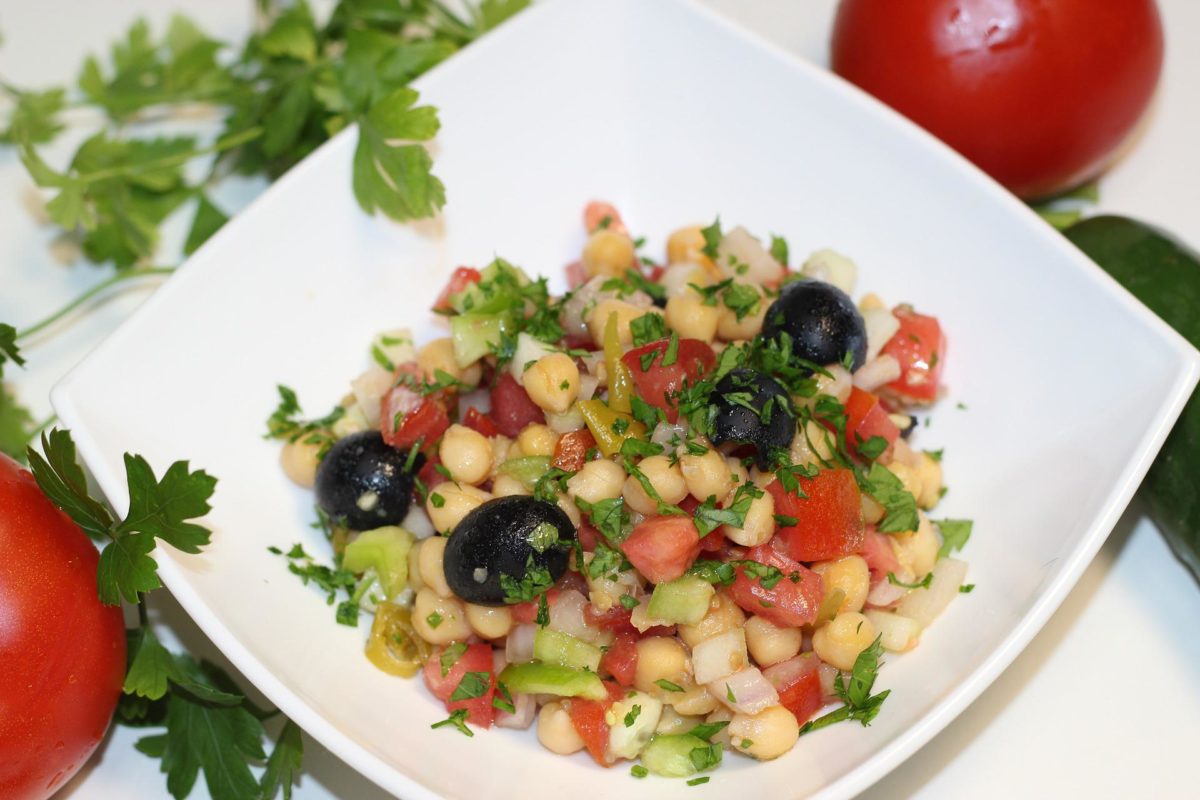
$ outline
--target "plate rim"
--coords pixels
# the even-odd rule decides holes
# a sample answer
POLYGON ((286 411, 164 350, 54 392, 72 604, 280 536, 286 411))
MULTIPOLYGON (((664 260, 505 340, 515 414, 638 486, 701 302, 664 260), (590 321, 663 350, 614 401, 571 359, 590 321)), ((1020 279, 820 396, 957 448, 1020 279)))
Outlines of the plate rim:
MULTIPOLYGON (((978 698, 1021 653, 1061 604, 1118 522, 1200 379, 1200 352, 1025 205, 953 149, 873 97, 821 67, 793 54, 695 0, 658 0, 697 15, 747 46, 766 52, 782 65, 829 89, 872 116, 876 124, 950 160, 973 186, 1013 213, 1036 222, 1047 245, 1069 256, 1066 260, 1109 293, 1127 313, 1154 334, 1171 356, 1175 375, 1158 416, 1139 439, 1135 452, 1053 582, 1044 587, 1017 624, 955 690, 942 697, 909 728, 869 755, 860 765, 819 789, 812 797, 827 800, 852 796, 871 786, 927 743, 978 698)), ((163 583, 210 640, 250 682, 291 719, 343 761, 384 790, 419 800, 437 800, 440 796, 327 721, 270 670, 212 612, 184 574, 175 551, 161 546, 154 551, 163 583)), ((64 425, 72 430, 79 454, 111 501, 121 511, 128 507, 124 477, 107 468, 102 449, 88 431, 76 402, 74 387, 86 378, 90 364, 99 362, 137 330, 148 311, 180 290, 179 277, 194 272, 193 262, 216 242, 253 222, 259 209, 341 151, 357 128, 352 125, 329 140, 255 198, 107 337, 54 385, 49 398, 64 425)), ((430 81, 503 47, 506 41, 555 7, 604 0, 544 0, 428 72, 411 85, 421 91, 430 81)), ((637 0, 623 0, 630 9, 641 8, 637 0)))

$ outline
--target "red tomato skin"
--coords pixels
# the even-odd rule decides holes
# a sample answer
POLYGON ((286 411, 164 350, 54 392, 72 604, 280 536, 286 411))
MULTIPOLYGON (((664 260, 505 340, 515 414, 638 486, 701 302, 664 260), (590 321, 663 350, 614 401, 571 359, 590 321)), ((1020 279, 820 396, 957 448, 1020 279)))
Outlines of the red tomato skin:
POLYGON ((629 687, 633 685, 636 672, 637 660, 637 634, 632 631, 620 631, 613 642, 602 657, 600 665, 602 671, 607 671, 618 684, 623 687, 629 687))
POLYGON ((495 716, 495 710, 492 704, 496 686, 492 648, 490 644, 471 644, 443 676, 441 670, 440 657, 446 648, 436 648, 426 663, 423 672, 426 685, 434 696, 446 703, 449 713, 463 708, 468 711, 467 721, 484 729, 491 726, 495 716), (489 687, 483 696, 466 700, 450 701, 451 697, 467 672, 486 672, 489 676, 489 687))
POLYGON ((450 297, 464 290, 468 286, 481 280, 481 274, 479 270, 468 267, 458 267, 453 272, 446 286, 439 295, 431 310, 437 312, 441 311, 446 312, 453 310, 449 301, 450 297))
MULTIPOLYGON (((513 616, 514 621, 518 623, 530 624, 535 622, 540 601, 534 600, 509 606, 513 616)), ((548 606, 553 606, 560 592, 559 588, 551 587, 545 593, 548 606)))
POLYGON ((1099 173, 1145 111, 1160 76, 1163 58, 1162 24, 1154 0, 1004 0, 842 0, 837 11, 830 47, 833 70, 920 124, 1024 199, 1046 196, 1087 181, 1099 173))
POLYGON ((693 339, 680 339, 676 361, 668 366, 661 365, 670 340, 663 339, 634 349, 624 354, 622 360, 629 370, 638 394, 644 401, 663 410, 669 422, 676 422, 679 412, 670 396, 680 390, 686 380, 689 385, 694 384, 698 377, 712 369, 715 365, 716 357, 711 347, 702 341, 693 339), (642 366, 642 355, 652 352, 657 353, 645 370, 642 366))
POLYGON ((0 453, 0 615, 0 767, 0 797, 39 800, 51 796, 84 764, 103 738, 123 686, 126 662, 126 638, 121 608, 101 605, 96 588, 98 553, 85 534, 41 493, 30 473, 0 453))
POLYGON ((736 568, 736 578, 728 590, 730 596, 744 611, 761 616, 779 626, 794 627, 811 623, 816 617, 823 595, 823 581, 820 575, 782 554, 768 544, 752 548, 744 555, 747 559, 778 568, 786 576, 771 589, 767 589, 757 580, 753 580, 746 576, 743 566, 736 568), (794 583, 789 576, 797 572, 801 579, 794 583))
POLYGON ((611 765, 607 751, 609 736, 609 727, 605 718, 606 713, 615 701, 621 698, 624 692, 619 686, 612 682, 604 683, 610 695, 606 700, 598 701, 574 698, 564 701, 574 729, 583 741, 589 753, 598 764, 606 767, 611 765))
POLYGON ((900 322, 899 330, 884 346, 881 352, 893 356, 900 363, 901 377, 886 386, 886 392, 904 403, 928 404, 936 400, 945 361, 947 342, 939 322, 935 317, 916 313, 906 306, 899 306, 892 312, 900 322))
POLYGON ((544 412, 531 400, 525 390, 506 370, 500 375, 490 393, 491 405, 491 417, 496 426, 503 435, 514 438, 529 424, 546 422, 544 412))
POLYGON ((888 536, 877 531, 874 526, 869 526, 865 533, 863 545, 860 553, 867 563, 870 573, 870 581, 872 585, 884 579, 889 572, 897 572, 900 567, 899 562, 888 536))
MULTIPOLYGON (((450 421, 445 405, 439 400, 429 397, 419 401, 415 408, 405 414, 397 426, 394 415, 382 414, 380 420, 381 432, 385 441, 391 446, 401 450, 408 450, 419 442, 422 450, 429 450, 448 428, 450 421)), ((382 401, 385 412, 391 407, 390 397, 399 391, 408 391, 403 387, 395 387, 382 401)))
POLYGON ((627 229, 620 214, 614 206, 608 202, 592 200, 585 207, 583 217, 585 230, 590 234, 596 232, 607 219, 606 229, 628 235, 627 229))
POLYGON ((845 469, 822 470, 813 478, 799 478, 799 489, 808 497, 804 498, 786 492, 777 479, 766 487, 775 501, 775 513, 796 518, 797 525, 778 527, 774 538, 792 560, 807 562, 837 558, 857 552, 862 546, 865 527, 861 505, 861 493, 852 473, 845 469))
POLYGON ((780 698, 780 704, 793 713, 801 726, 826 704, 821 685, 819 670, 819 659, 811 653, 805 653, 766 668, 763 672, 764 677, 775 686, 780 698))
POLYGON ((556 444, 551 466, 570 472, 577 472, 585 465, 588 451, 596 445, 594 437, 586 427, 581 429, 563 434, 556 444))
POLYGON ((700 537, 692 518, 680 516, 655 516, 647 518, 636 526, 621 547, 627 558, 639 572, 652 583, 657 584, 672 581, 682 576, 700 554, 700 537))
POLYGON ((857 455, 859 444, 867 441, 873 436, 880 436, 887 441, 887 447, 881 455, 889 453, 900 432, 899 428, 893 422, 877 396, 869 392, 853 387, 844 408, 847 418, 845 432, 846 448, 857 455))
POLYGON ((495 436, 500 432, 491 418, 474 407, 469 407, 464 416, 463 423, 466 427, 470 428, 488 437, 495 436))

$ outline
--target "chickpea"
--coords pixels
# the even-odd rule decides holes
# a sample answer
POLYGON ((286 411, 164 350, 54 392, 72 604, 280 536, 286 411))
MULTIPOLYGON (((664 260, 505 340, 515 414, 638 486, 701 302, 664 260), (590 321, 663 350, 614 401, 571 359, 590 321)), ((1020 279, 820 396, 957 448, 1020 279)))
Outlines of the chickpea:
POLYGON ((914 498, 918 498, 922 496, 922 489, 921 476, 919 472, 908 465, 897 461, 894 461, 886 467, 900 480, 903 485, 905 490, 912 494, 914 498))
POLYGON ((667 298, 688 292, 693 284, 698 287, 707 287, 716 282, 714 276, 715 268, 711 271, 693 262, 680 262, 668 266, 661 275, 658 282, 663 288, 667 298))
POLYGON ((553 456, 560 436, 545 425, 535 423, 527 426, 517 437, 517 443, 521 448, 522 453, 527 456, 553 456))
POLYGON ((467 514, 491 498, 490 494, 473 486, 448 481, 440 484, 431 489, 425 503, 425 509, 436 530, 443 532, 451 532, 467 514))
POLYGON ((752 616, 745 625, 747 645, 751 655, 760 666, 768 666, 784 661, 797 655, 802 645, 802 633, 799 628, 779 627, 762 617, 752 616))
POLYGON ((851 555, 836 560, 821 562, 813 565, 812 569, 822 575, 826 598, 836 589, 840 589, 845 597, 838 609, 839 613, 848 611, 853 612, 862 611, 870 586, 870 574, 866 561, 859 555, 851 555))
MULTIPOLYGON (((666 455, 655 455, 643 459, 638 467, 665 504, 677 504, 687 495, 687 485, 678 465, 671 465, 670 460, 666 455)), ((639 513, 650 515, 657 513, 657 503, 646 492, 635 476, 631 475, 624 482, 623 494, 628 505, 639 513)))
POLYGON ((314 486, 316 473, 320 460, 318 456, 321 445, 305 442, 306 436, 301 438, 285 443, 281 449, 280 458, 281 465, 288 478, 298 485, 309 489, 314 486))
POLYGON ((874 641, 876 634, 873 624, 863 615, 857 612, 841 612, 830 622, 815 631, 812 639, 813 651, 823 661, 843 671, 851 670, 858 655, 874 641))
POLYGON ((420 591, 425 586, 420 573, 420 553, 422 541, 418 541, 409 549, 407 557, 408 569, 407 585, 415 592, 420 591))
POLYGON ((426 379, 432 382, 437 381, 437 372, 442 371, 469 386, 477 386, 482 376, 482 368, 478 361, 466 367, 460 367, 454 355, 453 342, 451 338, 445 337, 433 340, 421 348, 416 355, 416 361, 426 379))
POLYGON ((564 705, 559 701, 551 701, 543 706, 538 714, 537 727, 537 738, 545 748, 556 754, 567 755, 584 749, 585 743, 577 732, 564 705))
POLYGON ((783 706, 771 706, 754 715, 737 714, 733 716, 727 729, 731 744, 736 751, 744 753, 760 760, 774 759, 787 752, 795 745, 799 734, 799 725, 794 715, 783 706))
POLYGON ((774 508, 774 499, 770 493, 765 492, 760 496, 752 500, 741 527, 725 524, 721 529, 725 537, 742 546, 752 547, 766 543, 775 532, 774 508))
POLYGON ((422 584, 433 591, 441 597, 452 598, 454 594, 449 587, 444 574, 443 562, 447 539, 441 536, 433 536, 418 543, 413 550, 418 552, 418 571, 422 584))
POLYGON ((861 496, 861 505, 865 524, 871 525, 875 524, 882 520, 885 510, 880 504, 864 492, 861 496))
POLYGON ((492 494, 496 497, 511 496, 516 495, 527 496, 532 494, 521 481, 509 475, 504 474, 500 474, 493 479, 492 488, 492 494))
POLYGON ((665 309, 665 317, 670 328, 685 338, 692 338, 711 343, 716 335, 722 309, 715 305, 706 305, 698 292, 690 287, 685 291, 668 298, 665 309))
POLYGON ((512 628, 513 620, 511 611, 507 606, 491 607, 465 603, 465 609, 466 619, 471 629, 482 638, 492 640, 499 639, 507 635, 512 628))
POLYGON ((702 233, 702 227, 697 225, 676 229, 669 236, 667 242, 667 260, 669 265, 681 262, 700 263, 709 259, 703 252, 706 242, 702 233))
POLYGON ((471 629, 466 619, 462 603, 457 598, 440 596, 427 587, 418 592, 414 601, 412 620, 413 628, 420 637, 431 644, 439 645, 457 641, 464 641, 471 636, 471 629))
POLYGON ((487 438, 479 432, 460 424, 454 424, 445 432, 439 447, 439 455, 442 463, 449 471, 454 480, 472 485, 480 483, 490 475, 493 461, 493 453, 491 445, 487 438))
POLYGON ((582 519, 581 512, 569 495, 565 493, 558 493, 556 500, 556 504, 567 516, 570 520, 573 526, 578 529, 582 523, 582 519))
POLYGON ((665 702, 670 704, 677 713, 687 715, 702 715, 712 712, 718 705, 717 699, 703 686, 691 686, 683 685, 684 692, 665 692, 663 698, 665 702))
POLYGON ((621 276, 635 264, 636 252, 632 239, 626 234, 609 229, 601 229, 592 234, 585 245, 581 260, 586 275, 590 278, 598 276, 621 276))
POLYGON ((526 370, 524 377, 524 387, 531 400, 545 411, 558 414, 565 413, 579 395, 580 385, 580 373, 573 359, 564 353, 553 353, 541 357, 526 370))
POLYGON ((722 592, 717 592, 710 602, 708 613, 700 622, 694 625, 678 625, 677 630, 680 639, 690 647, 694 647, 703 640, 736 628, 742 627, 746 620, 745 614, 735 602, 722 592))
POLYGON ((861 313, 869 310, 881 309, 888 309, 888 306, 878 294, 871 292, 863 296, 859 302, 859 309, 861 313))
POLYGON ((614 499, 620 496, 626 476, 622 467, 607 459, 598 459, 585 463, 579 472, 567 480, 566 485, 570 494, 589 503, 594 503, 607 499, 614 499))
POLYGON ((758 335, 762 329, 767 309, 770 304, 769 300, 761 295, 757 304, 750 313, 743 312, 743 316, 739 319, 736 312, 722 303, 720 309, 717 332, 718 337, 727 341, 750 339, 758 335))
POLYGON ((720 499, 725 498, 733 488, 731 473, 722 456, 717 450, 710 448, 702 455, 685 454, 680 457, 679 465, 689 493, 695 498, 702 502, 710 496, 720 499))
POLYGON ((829 430, 819 423, 811 420, 806 422, 804 428, 797 431, 789 448, 789 456, 794 464, 817 464, 831 460, 836 449, 836 444, 834 436, 829 430))
POLYGON ((664 690, 656 684, 657 680, 663 679, 682 686, 690 683, 691 666, 686 652, 681 644, 674 637, 653 636, 640 639, 637 643, 637 658, 634 685, 636 689, 661 697, 664 690))
POLYGON ((943 482, 943 472, 941 464, 926 452, 921 452, 920 457, 920 464, 918 471, 921 484, 921 493, 917 498, 920 508, 931 509, 940 501, 943 482))
POLYGON ((601 301, 586 315, 586 324, 593 341, 598 347, 602 347, 604 342, 604 331, 610 314, 617 314, 617 338, 624 349, 632 346, 632 333, 630 327, 632 321, 648 313, 662 313, 655 306, 643 307, 621 300, 609 298, 601 301))
POLYGON ((892 541, 900 555, 901 562, 907 565, 918 578, 930 572, 935 565, 940 544, 931 522, 923 512, 919 512, 919 523, 917 531, 892 534, 892 541))
POLYGON ((726 457, 726 464, 729 469, 734 488, 748 481, 749 475, 746 468, 739 459, 732 457, 726 457))

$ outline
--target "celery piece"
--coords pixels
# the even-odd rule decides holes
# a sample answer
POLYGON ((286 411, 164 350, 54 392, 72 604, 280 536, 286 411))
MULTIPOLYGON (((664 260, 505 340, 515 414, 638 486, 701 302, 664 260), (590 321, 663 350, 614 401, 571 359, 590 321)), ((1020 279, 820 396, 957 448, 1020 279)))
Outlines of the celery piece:
POLYGON ((519 480, 526 489, 532 491, 538 479, 549 471, 551 465, 550 458, 545 456, 526 456, 507 460, 498 467, 499 472, 519 480))
POLYGON ((709 742, 690 734, 660 734, 653 737, 641 753, 641 763, 652 773, 659 776, 679 778, 687 777, 701 771, 697 763, 704 764, 707 769, 720 763, 720 747, 711 747, 709 742), (704 758, 693 758, 693 753, 698 752, 704 758))
POLYGON ((596 673, 552 664, 532 663, 510 664, 502 672, 498 679, 513 693, 530 694, 547 694, 572 697, 577 696, 593 700, 602 700, 608 697, 607 689, 596 673))
POLYGON ((502 334, 509 332, 512 324, 505 315, 468 313, 453 317, 450 322, 453 347, 455 360, 461 368, 468 366, 489 353, 500 343, 502 334))
POLYGON ((390 601, 406 587, 408 574, 408 554, 415 540, 414 535, 400 526, 386 526, 363 532, 353 541, 346 545, 342 557, 342 568, 358 574, 372 568, 386 597, 390 601))
POLYGON ((648 617, 669 624, 682 624, 693 625, 699 623, 708 612, 709 603, 715 592, 713 585, 695 575, 685 575, 676 580, 656 585, 654 589, 647 608, 648 617))
POLYGON ((568 634, 540 627, 535 633, 533 652, 534 658, 545 663, 578 669, 586 669, 594 672, 598 669, 602 655, 601 649, 568 634))

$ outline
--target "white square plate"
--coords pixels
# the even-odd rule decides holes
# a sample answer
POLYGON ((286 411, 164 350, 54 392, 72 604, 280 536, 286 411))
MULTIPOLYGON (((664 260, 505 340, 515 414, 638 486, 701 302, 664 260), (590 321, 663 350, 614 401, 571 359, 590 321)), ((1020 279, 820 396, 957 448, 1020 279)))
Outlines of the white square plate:
POLYGON ((936 141, 864 95, 682 2, 563 0, 541 4, 419 81, 424 101, 440 107, 443 127, 433 150, 450 201, 440 221, 405 227, 362 215, 349 188, 354 135, 346 132, 296 168, 231 223, 53 392, 53 403, 103 488, 118 506, 125 504, 122 452, 141 452, 159 469, 185 457, 220 477, 212 514, 213 544, 197 557, 160 547, 156 555, 166 584, 210 637, 260 689, 313 736, 381 786, 409 798, 714 797, 845 797, 866 787, 940 730, 995 678, 1051 615, 1125 507, 1196 380, 1199 355, 1021 204, 936 141), (893 690, 874 726, 840 725, 805 738, 785 757, 765 765, 733 757, 702 788, 660 780, 632 781, 626 768, 600 770, 584 754, 564 759, 539 748, 531 733, 491 732, 468 738, 428 727, 445 713, 420 682, 389 678, 362 656, 363 631, 337 626, 321 595, 297 581, 266 547, 303 541, 310 552, 328 552, 311 527, 311 496, 291 486, 278 467, 278 445, 261 438, 278 382, 296 387, 308 412, 324 413, 366 363, 366 346, 375 331, 410 324, 427 339, 437 328, 427 309, 455 264, 484 264, 498 253, 533 272, 556 276, 581 248, 580 208, 594 196, 614 201, 655 253, 672 227, 713 218, 787 236, 796 256, 830 245, 858 260, 861 290, 911 302, 940 317, 951 338, 946 377, 952 393, 917 436, 921 447, 945 447, 949 494, 938 514, 977 520, 967 554, 976 591, 953 604, 912 654, 889 658, 878 685, 893 690))

